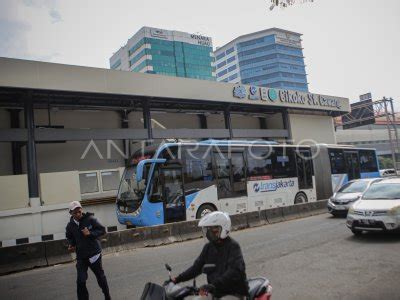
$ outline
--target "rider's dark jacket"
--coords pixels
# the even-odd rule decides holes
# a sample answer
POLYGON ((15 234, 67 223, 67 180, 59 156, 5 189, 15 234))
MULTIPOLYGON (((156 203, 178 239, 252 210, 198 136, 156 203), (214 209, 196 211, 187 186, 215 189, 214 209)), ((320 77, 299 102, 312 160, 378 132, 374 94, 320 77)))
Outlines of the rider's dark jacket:
POLYGON ((191 267, 176 277, 176 283, 189 280, 201 274, 202 268, 205 264, 215 264, 216 266, 215 270, 207 275, 208 283, 214 285, 216 288, 215 297, 221 297, 225 295, 242 295, 244 296, 248 294, 248 287, 245 269, 245 265, 241 249, 238 243, 228 236, 226 239, 222 240, 218 243, 214 243, 210 242, 205 245, 200 255, 191 267))

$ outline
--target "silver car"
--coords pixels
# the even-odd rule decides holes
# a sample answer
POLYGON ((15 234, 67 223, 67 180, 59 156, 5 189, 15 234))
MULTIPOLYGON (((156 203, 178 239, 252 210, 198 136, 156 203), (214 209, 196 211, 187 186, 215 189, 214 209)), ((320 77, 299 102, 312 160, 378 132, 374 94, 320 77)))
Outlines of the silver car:
POLYGON ((362 195, 367 189, 370 185, 383 179, 379 178, 368 178, 366 179, 362 179, 354 180, 350 181, 345 184, 335 193, 333 195, 328 201, 328 210, 331 214, 335 216, 340 215, 346 215, 352 203, 360 199, 362 195))

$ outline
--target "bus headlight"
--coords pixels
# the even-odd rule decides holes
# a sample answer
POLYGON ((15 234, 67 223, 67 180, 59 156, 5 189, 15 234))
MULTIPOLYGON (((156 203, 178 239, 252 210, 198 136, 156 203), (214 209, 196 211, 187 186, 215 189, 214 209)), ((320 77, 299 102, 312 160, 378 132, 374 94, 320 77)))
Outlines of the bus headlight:
POLYGON ((400 216, 400 206, 395 206, 397 207, 394 207, 388 211, 388 215, 395 216, 400 216))

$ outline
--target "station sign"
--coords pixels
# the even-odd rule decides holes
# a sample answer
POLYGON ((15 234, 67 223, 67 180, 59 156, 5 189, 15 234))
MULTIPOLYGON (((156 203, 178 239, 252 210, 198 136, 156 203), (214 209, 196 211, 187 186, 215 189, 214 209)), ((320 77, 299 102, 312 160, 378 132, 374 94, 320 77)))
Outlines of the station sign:
POLYGON ((328 96, 292 90, 284 90, 271 88, 251 86, 249 87, 242 85, 238 85, 233 88, 233 96, 242 99, 264 102, 268 102, 276 105, 283 104, 283 106, 289 106, 319 109, 334 110, 349 110, 345 107, 347 103, 342 103, 343 99, 338 97, 328 96))

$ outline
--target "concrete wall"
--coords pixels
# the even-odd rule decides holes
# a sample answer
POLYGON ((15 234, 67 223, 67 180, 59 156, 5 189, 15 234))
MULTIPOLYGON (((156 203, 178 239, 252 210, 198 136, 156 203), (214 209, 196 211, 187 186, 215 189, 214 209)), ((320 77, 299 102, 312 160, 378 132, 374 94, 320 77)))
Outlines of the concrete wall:
MULTIPOLYGON (((12 246, 16 244, 16 239, 28 238, 29 243, 41 241, 43 235, 52 235, 55 240, 65 238, 65 228, 70 217, 68 210, 68 203, 55 205, 43 206, 36 208, 28 208, 5 211, 0 211, 0 239, 3 247, 8 246, 12 246)), ((85 206, 84 211, 92 212, 106 228, 112 226, 116 226, 118 230, 126 229, 126 226, 118 223, 115 212, 115 204, 104 204, 85 206)))
POLYGON ((336 144, 336 140, 335 135, 333 121, 332 117, 329 116, 313 115, 289 114, 290 125, 292 134, 292 138, 296 144, 304 140, 313 140, 320 143, 336 144))
POLYGON ((258 117, 235 114, 231 114, 231 118, 232 126, 233 129, 260 129, 260 125, 258 117))
POLYGON ((357 142, 388 141, 389 137, 387 129, 377 129, 371 130, 365 129, 361 130, 357 129, 352 129, 350 130, 338 130, 336 133, 336 138, 338 143, 343 143, 350 142, 354 143, 357 142))
POLYGON ((211 114, 207 116, 207 124, 208 128, 219 129, 225 129, 225 122, 223 113, 219 113, 217 114, 211 114))
MULTIPOLYGON (((54 108, 50 108, 50 113, 51 125, 62 125, 66 128, 120 128, 121 120, 120 115, 115 111, 87 110, 67 110, 54 108)), ((48 110, 44 109, 35 109, 35 125, 48 125, 48 110)), ((23 120, 23 116, 22 114, 21 120, 23 120)))
MULTIPOLYGON (((152 112, 151 115, 152 120, 157 121, 152 124, 153 128, 157 129, 161 129, 160 125, 164 126, 167 129, 174 129, 178 128, 187 129, 196 129, 200 128, 200 121, 198 115, 194 114, 182 113, 164 113, 152 112)), ((140 127, 143 128, 143 123, 140 127)))
POLYGON ((49 205, 63 203, 67 203, 73 201, 81 201, 80 185, 79 180, 79 175, 77 171, 71 171, 69 172, 43 173, 40 174, 40 192, 41 200, 44 205, 49 205))
MULTIPOLYGON (((36 144, 38 168, 39 173, 70 171, 76 170, 81 171, 97 169, 111 169, 124 166, 124 158, 117 149, 123 150, 122 141, 96 141, 92 142, 88 141, 79 141, 75 142, 71 142, 50 144, 36 144)), ((26 172, 26 148, 22 146, 22 157, 24 172, 26 172)))
POLYGON ((27 175, 13 175, 9 176, 0 176, 0 211, 5 210, 15 209, 27 207, 29 206, 28 187, 27 179, 27 175))
POLYGON ((266 116, 266 120, 267 128, 270 129, 284 129, 284 125, 283 118, 281 113, 277 113, 266 116))
MULTIPOLYGON (((120 151, 124 154, 123 143, 120 139, 113 141, 68 141, 64 143, 36 143, 38 169, 39 173, 70 171, 76 170, 80 171, 98 169, 112 169, 124 166, 124 158, 120 151)), ((50 109, 50 115, 51 125, 55 126, 59 125, 68 128, 121 128, 121 117, 116 111, 68 110, 50 109)), ((49 124, 48 110, 44 109, 37 109, 35 112, 35 124, 44 126, 49 124)), ((22 146, 22 153, 23 171, 26 172, 26 148, 22 146)), ((23 112, 21 112, 21 127, 24 128, 24 121, 23 112)))

